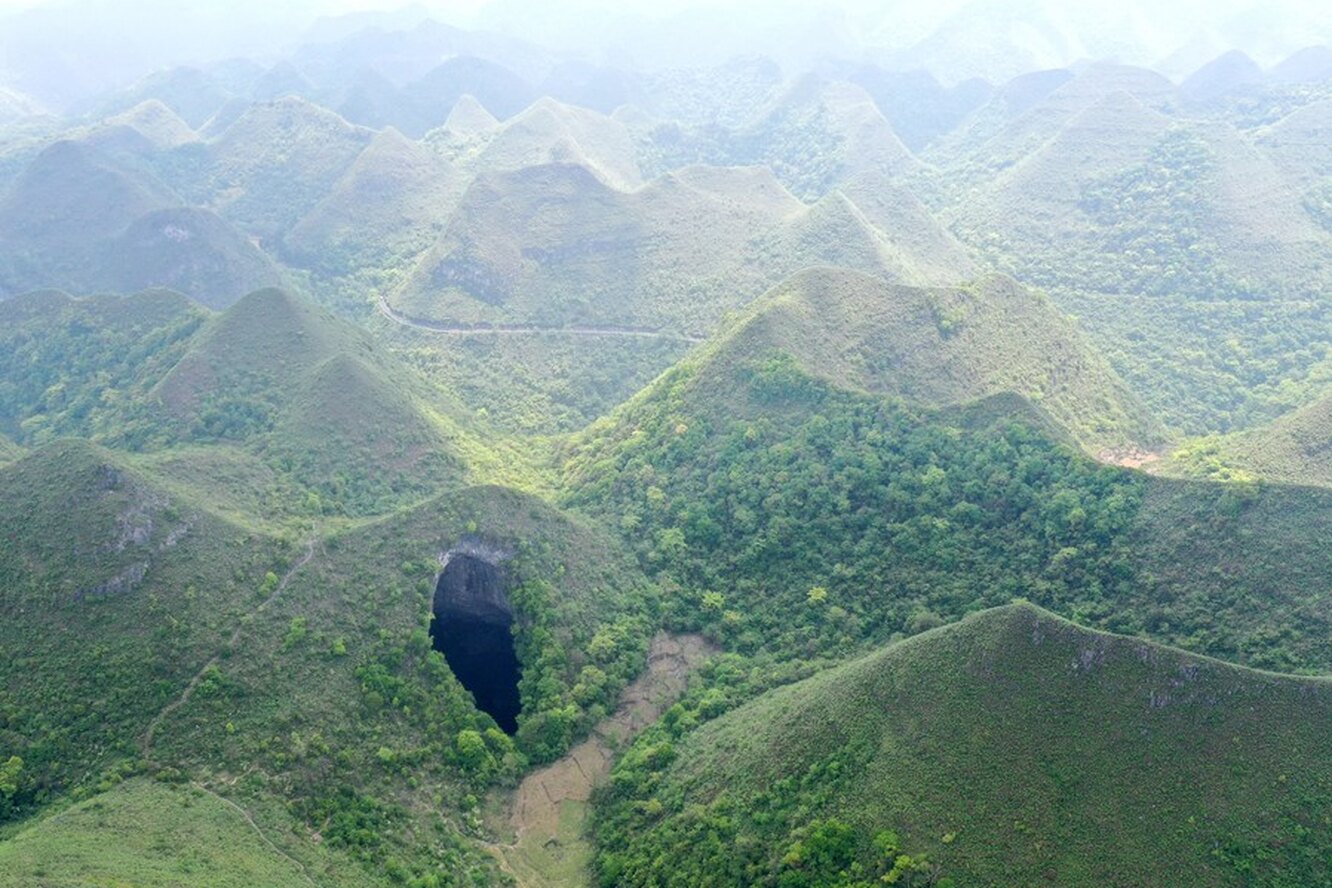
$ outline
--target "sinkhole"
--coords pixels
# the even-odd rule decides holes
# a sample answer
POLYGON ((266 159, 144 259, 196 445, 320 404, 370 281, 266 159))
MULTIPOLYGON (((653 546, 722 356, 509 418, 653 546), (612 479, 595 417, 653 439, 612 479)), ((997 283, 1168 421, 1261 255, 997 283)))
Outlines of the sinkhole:
POLYGON ((456 677, 473 696, 479 709, 491 715, 502 730, 511 735, 516 732, 520 703, 519 690, 520 668, 512 635, 513 612, 506 595, 503 571, 497 564, 469 554, 450 553, 435 589, 430 633, 434 649, 442 653, 456 677))

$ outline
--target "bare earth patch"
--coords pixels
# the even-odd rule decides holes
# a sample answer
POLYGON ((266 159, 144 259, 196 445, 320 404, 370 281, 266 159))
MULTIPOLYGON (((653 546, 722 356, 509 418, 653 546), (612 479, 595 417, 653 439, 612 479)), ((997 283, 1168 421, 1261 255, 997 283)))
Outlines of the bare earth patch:
POLYGON ((1158 451, 1148 451, 1136 448, 1104 450, 1097 455, 1099 461, 1125 468, 1141 469, 1161 459, 1163 454, 1158 451))
POLYGON ((690 674, 716 650, 699 635, 658 636, 652 641, 646 672, 624 690, 616 713, 596 726, 590 737, 554 763, 527 776, 512 794, 491 799, 492 827, 504 837, 504 843, 490 846, 504 869, 524 888, 580 888, 588 883, 589 848, 584 837, 588 802, 594 789, 608 776, 616 749, 636 737, 683 694, 690 674))

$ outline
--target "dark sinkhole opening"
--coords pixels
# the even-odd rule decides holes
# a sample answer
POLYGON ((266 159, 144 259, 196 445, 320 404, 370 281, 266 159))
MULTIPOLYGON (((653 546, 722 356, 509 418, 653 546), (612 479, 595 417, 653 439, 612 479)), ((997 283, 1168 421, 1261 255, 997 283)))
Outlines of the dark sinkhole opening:
POLYGON ((430 632, 434 649, 440 651, 463 686, 473 694, 478 708, 492 716, 501 729, 511 735, 516 732, 520 701, 519 690, 520 668, 512 634, 513 612, 506 595, 503 572, 499 566, 470 555, 455 553, 449 556, 436 587, 430 632))

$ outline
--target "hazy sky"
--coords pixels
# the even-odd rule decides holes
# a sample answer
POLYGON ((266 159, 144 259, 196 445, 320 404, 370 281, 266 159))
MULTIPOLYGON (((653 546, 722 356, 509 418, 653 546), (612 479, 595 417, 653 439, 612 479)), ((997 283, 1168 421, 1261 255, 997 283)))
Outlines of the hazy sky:
MULTIPOLYGON (((1226 50, 1239 48, 1267 66, 1303 47, 1332 41, 1332 3, 1325 0, 418 0, 414 3, 401 0, 0 0, 0 84, 63 106, 79 97, 121 86, 156 69, 243 56, 265 64, 282 59, 310 38, 310 26, 321 16, 415 8, 416 13, 385 20, 390 28, 408 27, 426 15, 452 24, 497 30, 598 63, 648 68, 717 63, 737 55, 768 55, 790 70, 828 55, 869 60, 894 67, 925 68, 947 82, 978 76, 998 81, 1031 70, 1069 65, 1088 59, 1110 59, 1154 67, 1177 80, 1226 50)), ((318 32, 321 40, 342 38, 370 21, 361 17, 318 32)))

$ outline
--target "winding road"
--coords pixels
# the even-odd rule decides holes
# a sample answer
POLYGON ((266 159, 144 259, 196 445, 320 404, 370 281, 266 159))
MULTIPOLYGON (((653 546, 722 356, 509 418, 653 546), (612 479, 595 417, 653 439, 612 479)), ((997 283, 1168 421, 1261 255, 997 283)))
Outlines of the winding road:
POLYGON ((381 294, 377 300, 378 311, 387 319, 397 324, 432 333, 448 335, 472 335, 481 334, 514 335, 521 334, 560 335, 590 337, 618 337, 659 339, 691 343, 705 342, 705 337, 692 334, 674 333, 649 328, 613 325, 596 325, 546 326, 530 324, 504 324, 470 325, 454 324, 409 316, 392 308, 381 294))

